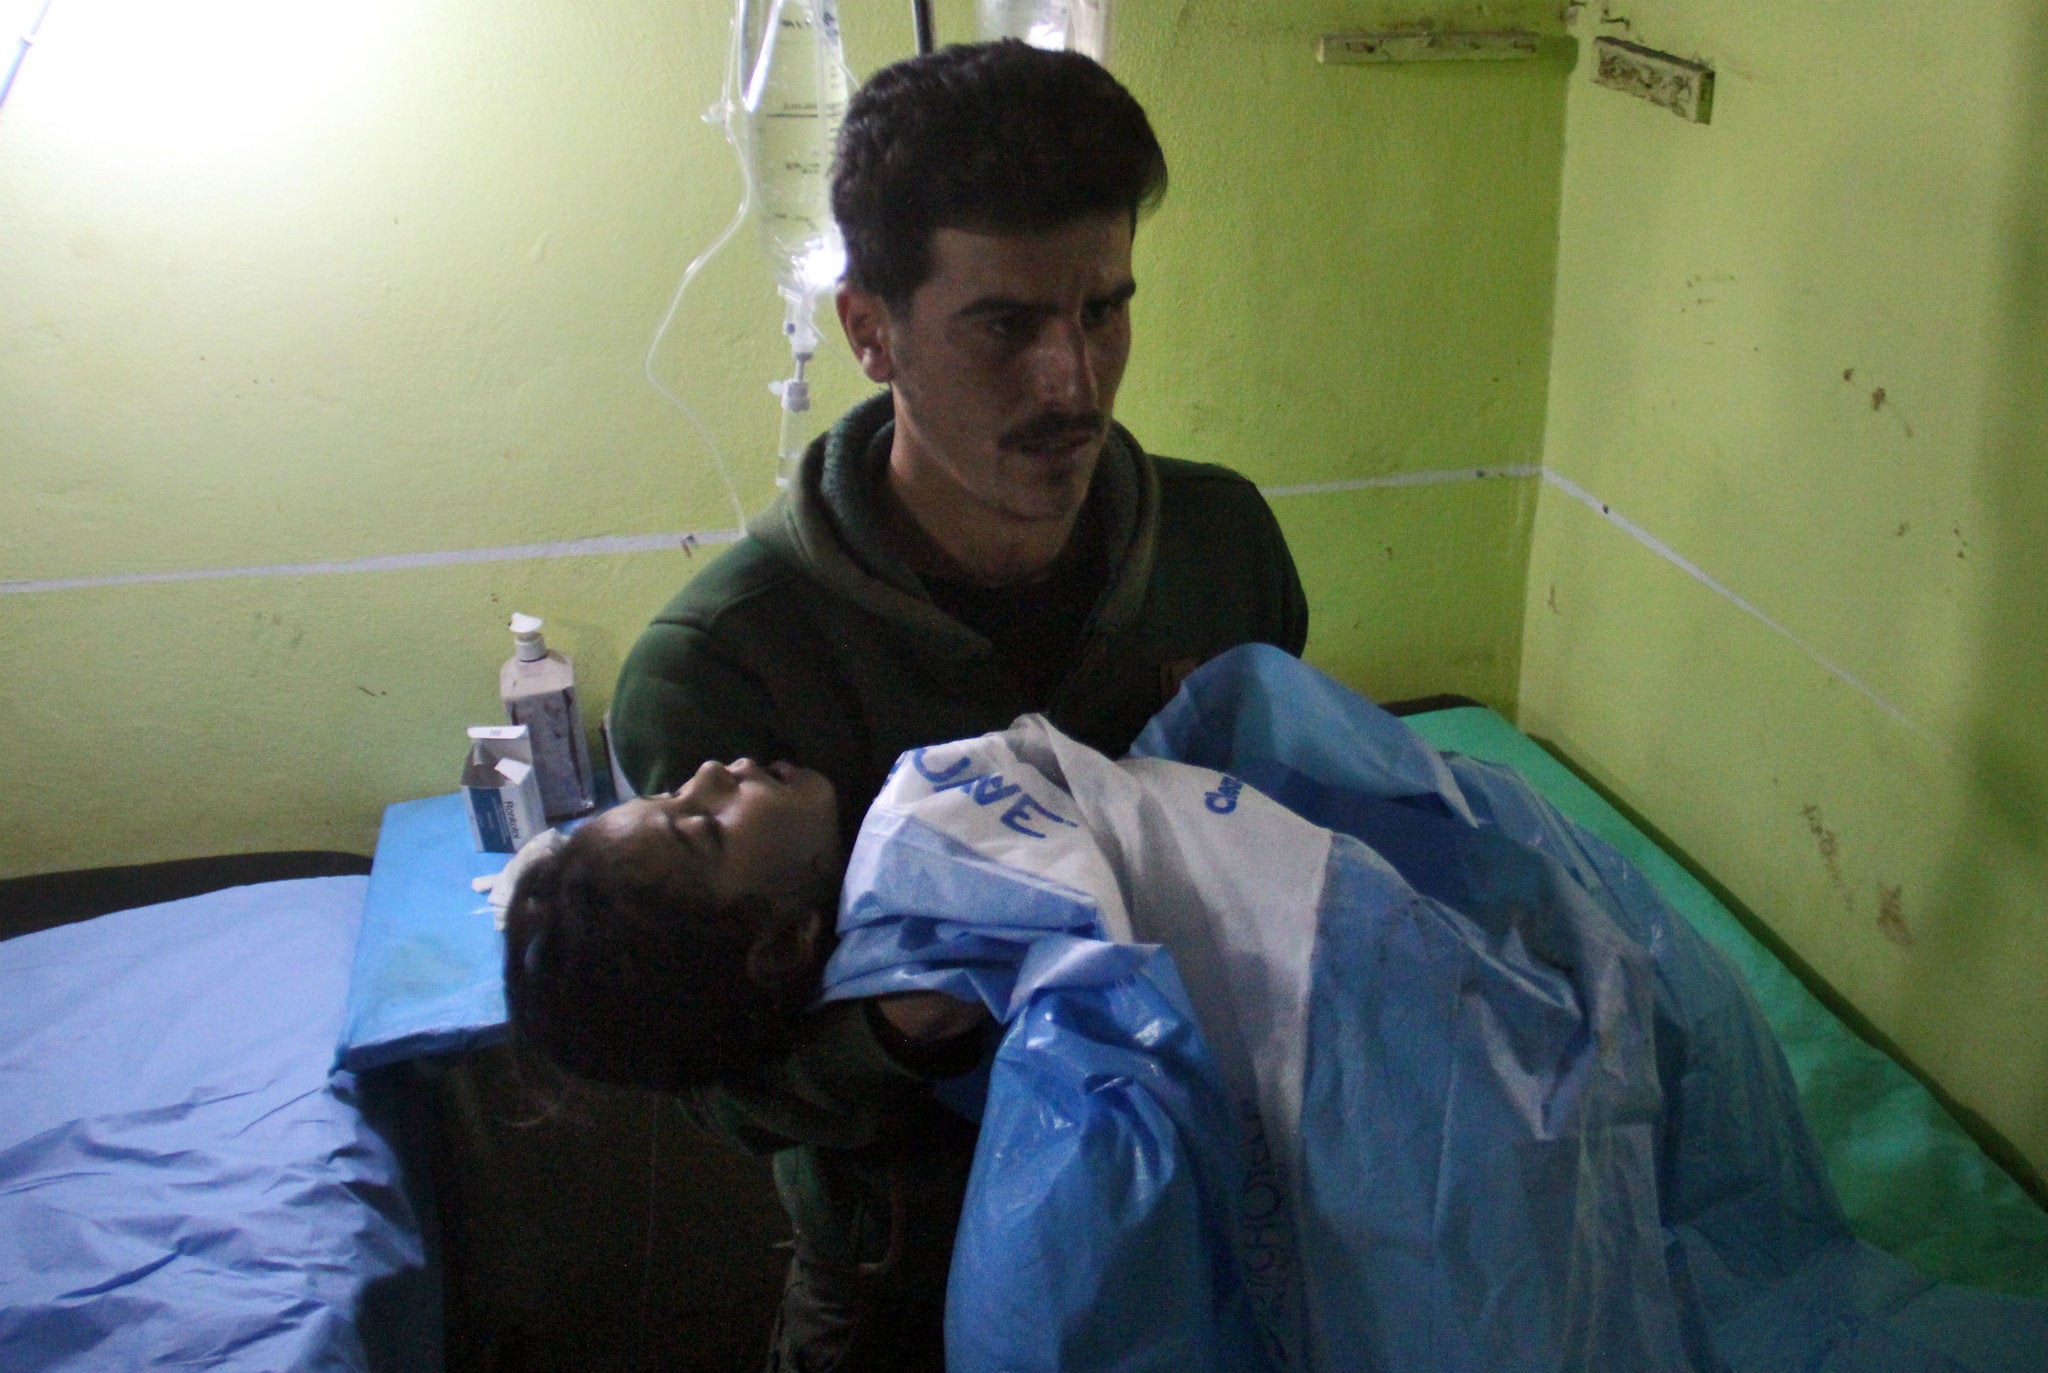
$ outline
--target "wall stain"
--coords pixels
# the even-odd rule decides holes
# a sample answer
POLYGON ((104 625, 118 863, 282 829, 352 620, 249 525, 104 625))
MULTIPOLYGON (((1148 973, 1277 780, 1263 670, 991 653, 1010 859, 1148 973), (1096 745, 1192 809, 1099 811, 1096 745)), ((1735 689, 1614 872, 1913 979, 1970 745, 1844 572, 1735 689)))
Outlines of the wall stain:
POLYGON ((1876 923, 1881 935, 1901 947, 1912 948, 1917 940, 1903 914, 1903 886, 1880 884, 1880 911, 1876 923))
POLYGON ((1895 537, 1904 537, 1909 531, 1911 527, 1910 521, 1902 521, 1894 531, 1895 537))
MULTIPOLYGON (((1874 413, 1883 409, 1891 402, 1887 388, 1880 386, 1873 389, 1869 394, 1870 408, 1874 413)), ((1905 438, 1910 439, 1916 437, 1914 425, 1894 408, 1892 413, 1899 418, 1905 438)), ((1842 377, 1844 383, 1853 384, 1856 370, 1853 366, 1843 370, 1842 377)))
POLYGON ((1842 879, 1838 859, 1838 836, 1825 827, 1818 804, 1808 804, 1801 810, 1810 832, 1814 838, 1832 881, 1840 883, 1842 879))
POLYGON ((1547 597, 1547 605, 1550 611, 1555 614, 1561 614, 1557 605, 1557 589, 1553 582, 1549 587, 1547 597))
POLYGON ((1830 879, 1847 909, 1855 911, 1854 895, 1843 878, 1839 856, 1839 842, 1837 834, 1825 825, 1818 804, 1808 804, 1801 809, 1809 831, 1813 837, 1830 879))
POLYGON ((257 610, 254 614, 254 628, 252 636, 256 643, 272 656, 279 657, 299 647, 305 636, 304 625, 288 624, 280 613, 265 613, 257 610))
POLYGON ((250 646, 253 651, 244 658, 245 675, 252 679, 259 679, 279 665, 290 663, 305 638, 306 631, 304 625, 287 621, 281 613, 252 611, 250 646))

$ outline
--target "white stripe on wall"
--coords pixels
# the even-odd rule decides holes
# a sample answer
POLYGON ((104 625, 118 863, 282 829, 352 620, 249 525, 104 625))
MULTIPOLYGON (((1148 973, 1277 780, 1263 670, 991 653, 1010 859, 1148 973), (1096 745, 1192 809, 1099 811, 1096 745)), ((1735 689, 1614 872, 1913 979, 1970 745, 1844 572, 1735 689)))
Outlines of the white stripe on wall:
POLYGON ((1793 644, 1812 661, 1831 676, 1865 698, 1888 717, 1945 751, 1952 751, 1947 744, 1855 676, 1820 653, 1783 624, 1675 551, 1668 545, 1565 476, 1546 468, 1540 472, 1545 483, 1566 493, 1666 561, 1793 644))
POLYGON ((1538 466, 1508 466, 1493 468, 1468 468, 1410 473, 1318 483, 1260 487, 1262 494, 1269 498, 1343 493, 1360 490, 1417 487, 1504 478, 1535 478, 1544 471, 1538 466))
MULTIPOLYGON (((246 578, 299 577, 328 574, 399 571, 460 565, 657 552, 734 543, 742 536, 738 529, 612 536, 533 544, 395 555, 348 560, 34 580, 0 581, 0 594, 37 594, 98 588, 246 578)), ((1850 672, 1831 661, 1773 617, 1568 478, 1538 465, 1438 470, 1325 482, 1260 487, 1264 496, 1275 499, 1335 494, 1366 490, 1422 487, 1499 479, 1540 479, 1586 506, 1652 552, 1797 647, 1828 674, 1872 703, 1889 718, 1942 747, 1941 741, 1850 672)))
POLYGON ((396 571, 445 566, 666 551, 737 542, 741 532, 731 529, 689 533, 610 536, 534 544, 395 555, 348 560, 96 576, 30 581, 0 581, 0 594, 32 594, 93 588, 244 578, 298 577, 327 574, 396 571))
MULTIPOLYGON (((738 529, 605 537, 547 543, 382 556, 362 559, 105 575, 55 579, 0 581, 0 594, 35 594, 97 588, 242 578, 295 577, 341 573, 396 571, 457 565, 651 552, 734 543, 742 536, 738 529)), ((1533 478, 1543 471, 1537 466, 1454 469, 1320 483, 1260 487, 1268 498, 1328 494, 1379 488, 1417 487, 1505 477, 1533 478)))

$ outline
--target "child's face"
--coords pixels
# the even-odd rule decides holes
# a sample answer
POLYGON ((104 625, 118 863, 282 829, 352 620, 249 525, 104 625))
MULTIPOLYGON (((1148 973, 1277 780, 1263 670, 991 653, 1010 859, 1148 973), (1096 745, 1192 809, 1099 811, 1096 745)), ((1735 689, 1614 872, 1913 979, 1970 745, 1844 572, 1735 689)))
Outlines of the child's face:
POLYGON ((764 766, 743 758, 729 765, 708 761, 674 793, 631 800, 589 821, 584 829, 597 831, 621 863, 641 865, 649 877, 658 877, 684 864, 711 895, 722 900, 741 895, 808 896, 823 884, 835 891, 841 865, 836 798, 831 783, 820 773, 783 762, 764 766))

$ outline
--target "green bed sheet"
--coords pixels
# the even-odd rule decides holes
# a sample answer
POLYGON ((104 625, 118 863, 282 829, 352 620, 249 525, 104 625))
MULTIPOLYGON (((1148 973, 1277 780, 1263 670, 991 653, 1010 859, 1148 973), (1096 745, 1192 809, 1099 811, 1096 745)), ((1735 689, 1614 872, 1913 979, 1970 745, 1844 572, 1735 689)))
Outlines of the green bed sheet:
POLYGON ((1435 747, 1511 767, 1566 815, 1621 851, 1692 924, 1740 967, 1784 1048, 1830 1174, 1858 1236, 1939 1278, 2015 1294, 2048 1297, 2048 1215, 1973 1139, 1914 1076, 1843 1023, 1703 885, 1548 752, 1490 709, 1465 707, 1414 715, 1406 721, 1435 747))

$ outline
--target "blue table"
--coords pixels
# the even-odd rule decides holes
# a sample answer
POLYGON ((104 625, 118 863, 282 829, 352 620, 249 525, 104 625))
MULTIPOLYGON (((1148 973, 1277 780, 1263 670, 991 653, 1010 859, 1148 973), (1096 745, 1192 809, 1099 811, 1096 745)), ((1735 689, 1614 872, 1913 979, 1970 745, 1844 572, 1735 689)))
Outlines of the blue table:
POLYGON ((354 1072, 423 1054, 478 1049, 502 1040, 506 1030, 502 981, 503 941, 486 894, 473 890, 472 879, 501 872, 511 855, 476 851, 461 793, 393 804, 387 808, 377 843, 336 1065, 354 1072))

